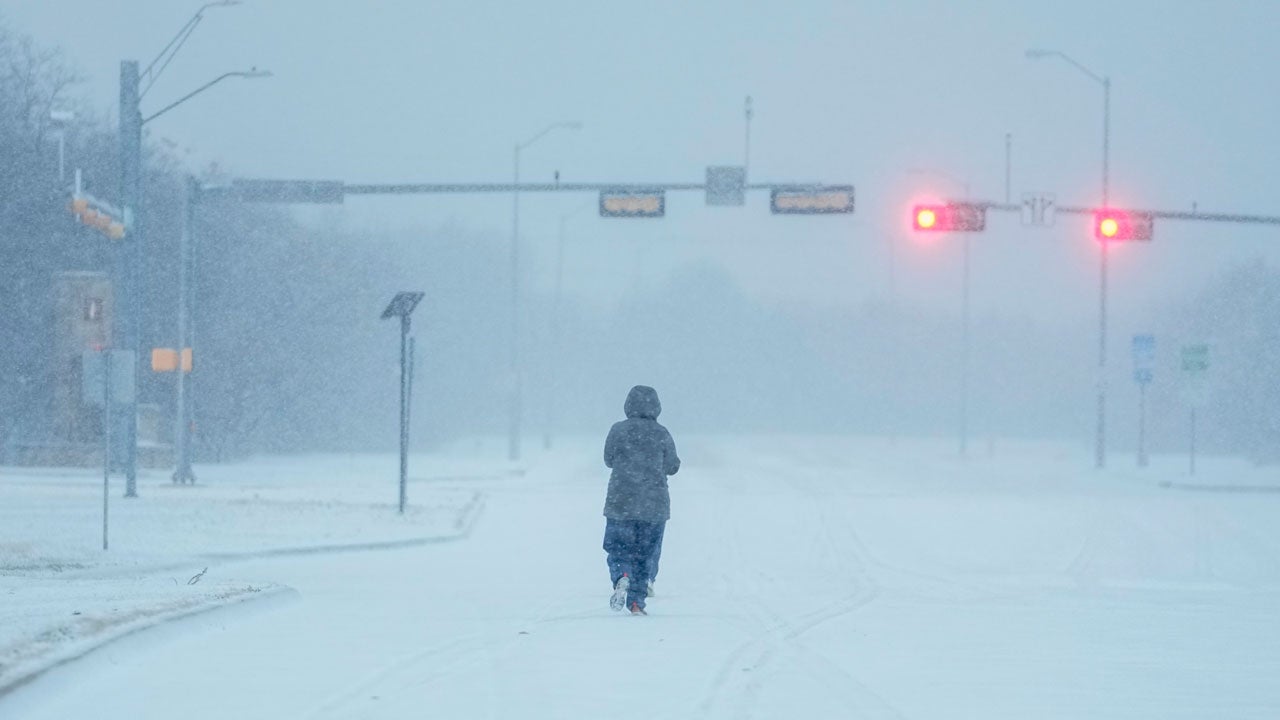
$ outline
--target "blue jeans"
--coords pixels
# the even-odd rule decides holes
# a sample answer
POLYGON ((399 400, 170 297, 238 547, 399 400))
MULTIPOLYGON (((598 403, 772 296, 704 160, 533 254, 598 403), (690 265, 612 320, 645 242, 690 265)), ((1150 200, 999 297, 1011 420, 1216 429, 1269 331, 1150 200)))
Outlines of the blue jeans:
POLYGON ((603 548, 608 554, 607 562, 613 587, 625 573, 630 581, 626 606, 638 605, 645 608, 646 585, 656 572, 656 564, 665 527, 665 521, 654 522, 606 519, 603 548))

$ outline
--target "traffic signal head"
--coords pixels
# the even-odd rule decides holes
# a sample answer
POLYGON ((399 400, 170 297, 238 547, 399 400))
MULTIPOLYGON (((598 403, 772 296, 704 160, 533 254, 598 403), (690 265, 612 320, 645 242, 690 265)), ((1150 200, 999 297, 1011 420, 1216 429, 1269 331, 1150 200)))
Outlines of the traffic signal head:
POLYGON ((982 205, 963 203, 948 203, 944 204, 917 205, 913 209, 913 229, 920 231, 983 231, 985 227, 985 209, 982 205))
POLYGON ((1096 239, 1107 241, 1114 240, 1152 240, 1154 216, 1146 213, 1107 209, 1094 212, 1094 233, 1096 239))

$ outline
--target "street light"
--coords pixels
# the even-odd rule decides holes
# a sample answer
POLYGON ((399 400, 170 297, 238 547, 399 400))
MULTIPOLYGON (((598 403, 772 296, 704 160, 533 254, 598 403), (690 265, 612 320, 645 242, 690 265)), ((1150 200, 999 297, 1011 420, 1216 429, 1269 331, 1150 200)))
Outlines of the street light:
MULTIPOLYGON (((969 364, 970 348, 970 235, 964 231, 962 246, 963 250, 962 273, 962 343, 960 403, 960 426, 959 433, 960 455, 967 456, 969 364)), ((970 185, 968 181, 945 171, 934 169, 914 168, 907 171, 912 174, 935 176, 960 186, 963 190, 965 199, 970 198, 970 185)), ((934 211, 926 209, 915 219, 916 224, 927 229, 936 225, 938 218, 934 211)))
MULTIPOLYGON (((1099 356, 1097 386, 1097 410, 1095 456, 1095 463, 1098 470, 1105 467, 1106 342, 1107 338, 1107 272, 1109 240, 1105 237, 1100 237, 1099 321, 1099 356)), ((1102 208, 1109 207, 1109 140, 1110 78, 1096 73, 1064 53, 1056 50, 1030 49, 1025 52, 1027 59, 1059 58, 1071 65, 1088 77, 1102 86, 1103 94, 1102 187, 1102 208)))
POLYGON ((549 125, 525 141, 514 146, 513 226, 511 248, 511 307, 510 352, 511 367, 509 453, 509 458, 514 461, 520 459, 520 432, 522 404, 522 394, 519 365, 519 205, 520 159, 522 151, 556 129, 580 130, 582 122, 564 121, 549 125))
POLYGON ((568 221, 586 209, 598 206, 596 201, 591 201, 567 213, 561 214, 559 218, 558 229, 554 296, 552 314, 552 360, 551 367, 553 379, 551 386, 551 395, 547 407, 547 422, 544 437, 544 449, 550 449, 552 444, 552 433, 558 419, 555 409, 560 397, 560 382, 563 376, 559 366, 564 356, 562 349, 561 312, 563 289, 563 279, 565 228, 568 221))
MULTIPOLYGON (((237 0, 220 0, 202 5, 142 73, 136 60, 121 61, 119 117, 120 157, 120 204, 126 239, 117 252, 115 277, 117 288, 115 347, 136 355, 140 344, 140 314, 138 310, 141 254, 145 228, 138 211, 142 197, 142 128, 145 123, 168 111, 222 79, 217 79, 144 120, 140 108, 141 96, 151 88, 198 26, 206 9, 238 4, 237 0), (147 77, 147 86, 142 88, 142 77, 147 77)), ((135 395, 116 418, 122 431, 120 450, 126 477, 126 497, 136 497, 137 443, 137 408, 135 395)))

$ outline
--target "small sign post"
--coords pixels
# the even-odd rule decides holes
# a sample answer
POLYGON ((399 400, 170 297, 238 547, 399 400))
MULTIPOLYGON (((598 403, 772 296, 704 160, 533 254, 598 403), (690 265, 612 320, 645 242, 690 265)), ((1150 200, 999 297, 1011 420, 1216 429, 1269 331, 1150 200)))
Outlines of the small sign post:
POLYGON ((1196 442, 1197 438, 1196 417, 1197 407, 1205 402, 1207 393, 1207 375, 1210 365, 1208 344, 1183 345, 1181 352, 1181 363, 1184 379, 1184 397, 1190 407, 1189 447, 1189 473, 1194 476, 1196 468, 1196 442))
POLYGON ((399 512, 403 515, 406 504, 409 427, 410 348, 409 335, 411 314, 424 296, 423 292, 399 292, 393 299, 381 315, 382 320, 399 316, 401 333, 400 411, 400 464, 399 487, 399 512))
POLYGON ((1139 419, 1137 463, 1139 467, 1148 467, 1148 458, 1145 442, 1145 399, 1147 386, 1153 381, 1156 343, 1154 335, 1148 334, 1133 335, 1132 350, 1134 366, 1134 379, 1139 387, 1139 419))

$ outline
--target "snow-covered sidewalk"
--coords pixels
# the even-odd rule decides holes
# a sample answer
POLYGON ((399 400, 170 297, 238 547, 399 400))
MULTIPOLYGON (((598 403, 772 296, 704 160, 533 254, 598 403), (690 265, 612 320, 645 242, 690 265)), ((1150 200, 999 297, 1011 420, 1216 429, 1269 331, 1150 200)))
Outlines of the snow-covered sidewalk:
POLYGON ((397 511, 397 467, 395 456, 329 455, 265 459, 197 469, 198 485, 174 486, 162 472, 140 475, 137 498, 123 499, 123 479, 111 478, 108 551, 102 550, 102 475, 88 470, 0 468, 0 692, 44 668, 151 624, 228 604, 270 595, 283 590, 269 578, 243 577, 229 561, 267 555, 367 549, 446 541, 464 536, 483 505, 483 483, 502 480, 508 473, 500 463, 454 457, 447 461, 428 456, 416 458, 409 488, 409 505, 403 517, 397 511))

